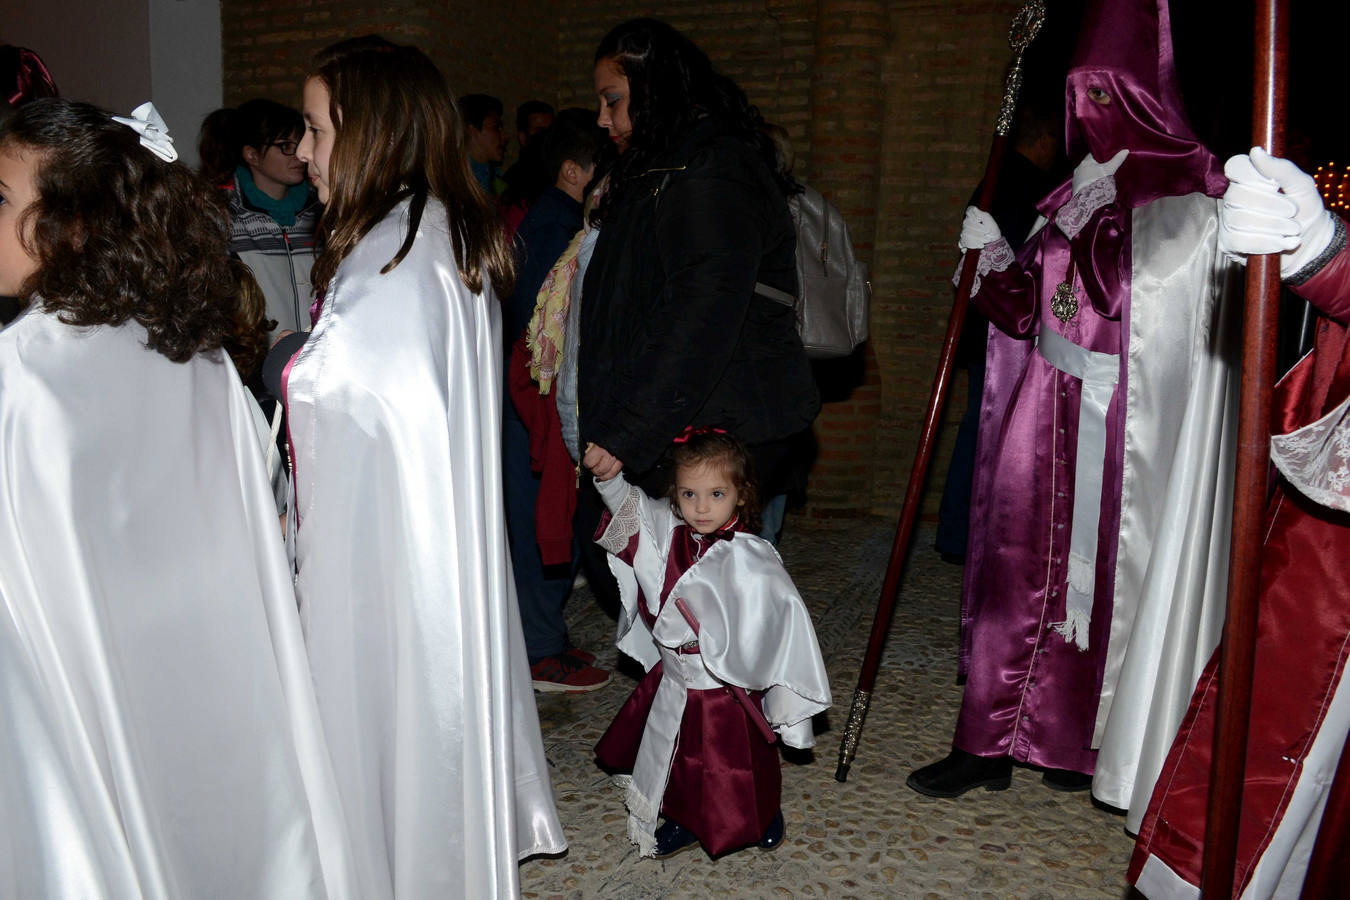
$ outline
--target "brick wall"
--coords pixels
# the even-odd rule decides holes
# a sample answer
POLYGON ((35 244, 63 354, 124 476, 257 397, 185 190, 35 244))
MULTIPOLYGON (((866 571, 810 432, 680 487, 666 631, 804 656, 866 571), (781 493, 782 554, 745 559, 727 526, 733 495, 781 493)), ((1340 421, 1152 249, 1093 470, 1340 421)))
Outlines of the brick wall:
POLYGON ((434 3, 427 0, 221 0, 225 103, 233 105, 253 97, 267 97, 298 106, 302 82, 313 54, 336 40, 376 32, 396 41, 418 44, 439 65, 456 95, 478 92, 494 94, 505 102, 507 132, 514 132, 514 107, 532 97, 556 103, 558 86, 557 59, 558 5, 547 0, 494 0, 490 3, 434 3))
MULTIPOLYGON (((621 0, 501 0, 492 4, 331 0, 222 0, 226 102, 259 95, 295 102, 308 57, 332 39, 373 31, 420 44, 440 63, 457 92, 482 91, 502 96, 509 108, 532 95, 567 105, 594 106, 591 57, 605 31, 637 13, 663 18, 686 33, 743 87, 765 116, 787 128, 797 154, 796 174, 830 196, 848 217, 860 255, 873 269, 872 339, 859 358, 821 367, 829 400, 816 428, 822 450, 810 482, 810 510, 817 515, 899 511, 950 305, 955 239, 965 201, 981 174, 1009 53, 1005 34, 1017 2, 1006 0, 673 0, 639 7, 621 0)), ((925 499, 925 516, 934 516, 955 426, 964 407, 964 374, 956 378, 925 499)))

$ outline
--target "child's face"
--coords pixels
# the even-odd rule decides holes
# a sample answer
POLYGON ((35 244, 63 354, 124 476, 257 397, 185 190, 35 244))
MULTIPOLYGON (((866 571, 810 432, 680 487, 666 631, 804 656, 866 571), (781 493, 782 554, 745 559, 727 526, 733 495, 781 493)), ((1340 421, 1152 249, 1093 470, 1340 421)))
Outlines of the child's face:
POLYGON ((701 534, 707 534, 723 528, 737 512, 741 504, 736 486, 723 467, 715 464, 706 463, 696 466, 681 466, 676 472, 676 496, 681 516, 688 525, 701 534))
POLYGON ((10 144, 0 150, 0 296, 19 296, 24 282, 38 270, 38 260, 26 249, 23 238, 32 234, 31 225, 21 233, 21 217, 36 199, 35 177, 37 173, 38 154, 10 144))
POLYGON ((332 183, 329 162, 335 136, 334 124, 331 120, 329 108, 330 94, 324 83, 319 78, 311 77, 304 83, 302 109, 306 127, 305 133, 296 151, 296 157, 307 164, 310 181, 315 185, 320 203, 329 203, 332 183))

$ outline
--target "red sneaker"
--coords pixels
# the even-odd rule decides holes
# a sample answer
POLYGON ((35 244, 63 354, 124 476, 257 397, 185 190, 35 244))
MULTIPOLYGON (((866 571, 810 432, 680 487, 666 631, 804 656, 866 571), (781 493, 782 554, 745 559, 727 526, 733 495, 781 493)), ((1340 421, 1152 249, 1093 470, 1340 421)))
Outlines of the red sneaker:
POLYGON ((589 652, 577 647, 569 647, 564 650, 564 654, 576 659, 589 666, 594 664, 597 658, 595 654, 589 652))
POLYGON ((585 663, 566 653, 545 657, 530 667, 534 689, 543 692, 561 692, 576 693, 592 691, 603 687, 611 681, 610 672, 585 663))

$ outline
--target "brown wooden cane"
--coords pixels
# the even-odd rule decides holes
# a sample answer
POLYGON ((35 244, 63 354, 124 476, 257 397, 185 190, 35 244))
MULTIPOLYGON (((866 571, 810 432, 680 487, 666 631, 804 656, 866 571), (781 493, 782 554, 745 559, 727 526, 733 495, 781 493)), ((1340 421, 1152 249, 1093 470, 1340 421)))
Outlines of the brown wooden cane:
MULTIPOLYGON (((1229 898, 1233 892, 1250 712, 1260 579, 1260 560, 1268 489, 1271 394, 1276 368, 1276 345, 1280 284, 1279 254, 1251 257, 1247 263, 1244 339, 1227 615, 1220 647, 1217 713, 1200 894, 1209 898, 1229 898)), ((1288 26, 1287 0, 1256 0, 1256 20, 1253 116, 1253 140, 1274 155, 1283 155, 1287 68, 1288 26)))
MULTIPOLYGON (((933 448, 949 388, 952 366, 970 296, 979 256, 979 250, 971 250, 966 255, 930 395, 929 401, 867 647, 841 743, 835 779, 844 782, 856 751, 888 630, 933 448)), ((1021 82, 1020 58, 1044 22, 1045 10, 1043 0, 1031 0, 1014 18, 1009 41, 1016 55, 1008 76, 998 124, 986 168, 982 191, 977 200, 977 208, 986 211, 990 208, 1007 144, 1021 82)))

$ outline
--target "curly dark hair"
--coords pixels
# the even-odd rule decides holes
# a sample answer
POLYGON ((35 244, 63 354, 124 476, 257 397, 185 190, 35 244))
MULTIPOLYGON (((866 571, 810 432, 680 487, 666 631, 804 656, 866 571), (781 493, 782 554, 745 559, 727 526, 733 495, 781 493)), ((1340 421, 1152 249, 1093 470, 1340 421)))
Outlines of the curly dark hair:
POLYGON ((680 442, 673 444, 669 453, 670 465, 670 482, 668 496, 674 508, 678 510, 677 486, 679 469, 683 467, 697 467, 705 465, 716 465, 723 468, 737 490, 740 520, 743 531, 753 534, 760 532, 762 507, 757 488, 757 480, 752 457, 739 439, 727 432, 710 428, 697 428, 689 431, 680 442))
POLYGON ((133 318, 147 330, 147 346, 177 363, 217 349, 232 331, 239 287, 227 255, 228 217, 220 194, 181 164, 164 162, 139 143, 139 135, 94 105, 61 99, 43 99, 21 106, 0 124, 0 150, 36 154, 35 199, 23 216, 33 226, 26 246, 39 268, 23 285, 23 295, 72 326, 119 325, 133 318))
POLYGON ((656 160, 678 145, 696 123, 711 116, 720 119, 736 137, 753 149, 767 165, 786 196, 801 189, 778 163, 775 147, 765 131, 765 121, 735 81, 715 70, 706 54, 687 37, 664 21, 639 17, 616 26, 603 38, 595 54, 594 63, 613 58, 628 81, 629 95, 628 115, 632 128, 627 147, 614 164, 610 174, 610 186, 596 218, 603 218, 606 208, 616 208, 630 186, 629 180, 646 172, 656 160))

